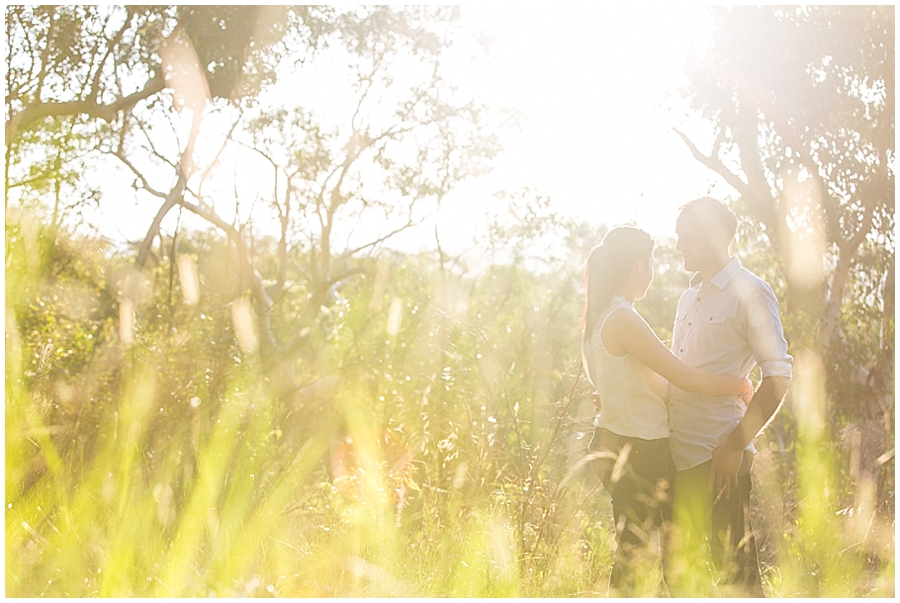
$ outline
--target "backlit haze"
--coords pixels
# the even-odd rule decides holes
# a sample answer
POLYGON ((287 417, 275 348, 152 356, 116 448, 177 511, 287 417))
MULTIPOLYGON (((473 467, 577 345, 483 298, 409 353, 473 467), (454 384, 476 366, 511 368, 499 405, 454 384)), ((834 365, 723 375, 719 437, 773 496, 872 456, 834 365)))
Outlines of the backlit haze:
MULTIPOLYGON (((598 225, 636 224, 659 239, 673 236, 677 208, 687 200, 710 193, 726 196, 730 189, 696 161, 673 131, 685 110, 670 92, 682 82, 682 64, 691 40, 701 52, 711 28, 703 7, 614 7, 571 5, 553 8, 463 5, 462 22, 472 35, 471 47, 461 47, 448 65, 451 78, 466 96, 491 106, 519 110, 522 128, 504 139, 505 152, 494 161, 491 174, 462 184, 443 202, 437 226, 444 250, 456 253, 471 247, 474 235, 484 235, 491 216, 503 215, 504 202, 494 197, 497 191, 515 192, 527 187, 551 198, 558 213, 581 217, 598 225), (487 40, 490 55, 479 46, 487 40)), ((263 98, 270 104, 299 104, 312 107, 317 116, 339 123, 352 113, 354 99, 341 92, 340 58, 330 61, 326 53, 294 75, 286 75, 263 98)), ((94 223, 112 239, 140 241, 159 204, 146 199, 137 203, 102 204, 94 223)), ((239 222, 272 190, 249 155, 232 160, 241 172, 222 197, 240 198, 239 222)), ((434 247, 435 223, 432 219, 392 240, 390 245, 410 250, 434 247)), ((689 123, 681 124, 703 148, 704 136, 689 123)), ((229 220, 236 209, 217 207, 219 214, 229 220)), ((183 213, 181 225, 195 225, 194 218, 183 213)), ((174 228, 175 214, 162 223, 174 228)), ((203 130, 208 131, 213 117, 207 116, 203 130)), ((205 191, 217 184, 203 184, 205 191)))
POLYGON ((493 60, 472 73, 482 99, 495 105, 518 107, 525 115, 522 134, 508 145, 507 152, 495 162, 494 174, 478 185, 493 184, 496 189, 530 185, 552 197, 560 211, 610 225, 632 222, 659 237, 672 236, 677 207, 695 197, 707 194, 714 175, 694 160, 680 139, 672 132, 680 113, 667 98, 668 91, 681 83, 681 64, 688 50, 689 35, 700 51, 710 32, 708 18, 702 7, 662 6, 609 7, 598 4, 515 10, 488 5, 463 7, 463 21, 496 37, 493 60))

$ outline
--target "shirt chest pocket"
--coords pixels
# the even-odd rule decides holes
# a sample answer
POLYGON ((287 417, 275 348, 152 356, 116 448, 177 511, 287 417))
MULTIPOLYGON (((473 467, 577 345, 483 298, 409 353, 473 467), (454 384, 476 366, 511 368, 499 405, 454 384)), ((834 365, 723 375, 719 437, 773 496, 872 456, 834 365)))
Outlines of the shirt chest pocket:
POLYGON ((714 352, 730 346, 735 336, 734 314, 727 312, 707 312, 698 314, 689 320, 691 334, 689 343, 698 351, 706 353, 714 352))

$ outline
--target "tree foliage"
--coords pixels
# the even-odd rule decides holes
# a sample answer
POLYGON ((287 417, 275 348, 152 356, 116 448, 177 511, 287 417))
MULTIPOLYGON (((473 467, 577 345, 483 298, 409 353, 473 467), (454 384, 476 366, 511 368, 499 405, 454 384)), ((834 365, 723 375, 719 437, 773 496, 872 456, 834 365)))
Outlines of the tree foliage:
MULTIPOLYGON (((305 342, 295 334, 313 327, 334 286, 361 271, 352 258, 371 252, 392 236, 421 222, 460 181, 483 172, 500 147, 493 117, 471 99, 461 99, 444 74, 443 60, 455 37, 455 9, 438 7, 332 9, 328 7, 107 7, 13 8, 6 15, 11 44, 29 49, 7 79, 9 163, 7 190, 20 189, 20 198, 47 198, 46 182, 55 183, 54 224, 65 209, 63 198, 77 208, 86 202, 109 203, 76 166, 85 166, 87 153, 101 171, 119 165, 132 175, 136 197, 159 207, 138 250, 134 266, 139 274, 152 254, 152 246, 173 209, 186 210, 219 228, 236 248, 239 276, 235 298, 247 291, 257 317, 259 345, 264 356, 280 355, 286 363, 305 342), (258 106, 259 94, 290 64, 300 67, 313 51, 329 42, 344 50, 347 88, 357 101, 339 123, 324 122, 313 106, 258 106), (267 222, 258 209, 248 216, 224 214, 220 182, 245 180, 258 163, 229 174, 239 148, 252 148, 270 169, 271 192, 261 192, 280 227, 279 252, 266 275, 256 262, 253 237, 267 222), (310 293, 301 314, 277 306, 287 282, 310 293), (210 134, 203 120, 216 111, 231 123, 224 131, 210 134), (273 313, 294 322, 289 337, 273 332, 273 313), (183 128, 173 111, 190 110, 190 127, 183 128), (203 135, 214 147, 203 157, 196 146, 203 135), (62 184, 89 189, 90 194, 64 190, 62 184), (24 25, 32 18, 43 25, 34 29, 24 25)), ((139 295, 136 275, 122 292, 133 305, 139 295)), ((243 205, 236 194, 234 208, 243 205)))
POLYGON ((328 7, 83 6, 11 6, 6 9, 7 68, 5 82, 7 144, 5 178, 7 194, 33 203, 38 197, 54 207, 52 218, 57 225, 67 211, 77 211, 87 203, 96 203, 102 193, 84 179, 85 165, 97 159, 101 136, 122 141, 131 126, 133 112, 165 99, 167 107, 191 108, 197 126, 207 98, 235 102, 250 100, 275 79, 275 70, 287 48, 315 49, 328 30, 328 7), (185 82, 193 89, 185 95, 185 82))
MULTIPOLYGON (((868 412, 882 412, 875 400, 888 398, 892 380, 891 362, 893 329, 894 211, 894 7, 769 7, 725 7, 713 10, 715 33, 708 49, 687 63, 688 85, 684 92, 694 110, 708 121, 714 141, 709 151, 681 134, 696 159, 725 178, 738 194, 734 207, 753 224, 745 232, 747 239, 763 235, 773 252, 785 282, 789 333, 794 349, 813 348, 828 358, 833 383, 854 381, 859 366, 878 374, 868 381, 868 412), (859 307, 870 307, 869 319, 859 322, 852 316, 859 307), (866 323, 875 329, 852 343, 866 323), (860 285, 870 291, 869 296, 858 296, 860 285)), ((838 399, 856 399, 842 388, 838 399)))
POLYGON ((258 93, 263 86, 274 81, 279 56, 285 49, 286 35, 295 46, 300 41, 314 47, 327 28, 324 18, 330 11, 314 7, 205 6, 13 6, 6 9, 7 51, 10 58, 6 76, 7 140, 14 141, 21 129, 30 127, 48 117, 79 116, 109 121, 163 90, 167 80, 178 75, 179 64, 166 61, 165 46, 177 42, 180 35, 186 36, 196 53, 207 86, 213 98, 237 99, 258 93))

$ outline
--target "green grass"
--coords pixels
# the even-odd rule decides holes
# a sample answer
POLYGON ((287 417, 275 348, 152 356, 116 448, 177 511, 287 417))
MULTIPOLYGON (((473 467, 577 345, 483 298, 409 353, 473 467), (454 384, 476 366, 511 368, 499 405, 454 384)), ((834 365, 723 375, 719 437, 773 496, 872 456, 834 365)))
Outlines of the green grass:
MULTIPOLYGON (((390 358, 376 372, 366 365, 345 369, 333 399, 313 404, 293 432, 284 425, 284 407, 263 367, 248 356, 216 372, 202 368, 227 327, 191 322, 170 339, 143 331, 128 350, 96 351, 83 368, 56 381, 71 383, 84 408, 80 414, 61 415, 53 383, 39 370, 38 343, 64 329, 64 320, 42 335, 27 311, 42 280, 41 266, 22 261, 22 248, 8 238, 6 327, 6 595, 13 597, 401 596, 462 597, 604 597, 615 544, 609 500, 586 467, 572 471, 581 454, 568 436, 589 424, 589 404, 581 406, 574 375, 551 374, 561 399, 543 403, 520 375, 538 371, 539 360, 504 374, 493 340, 458 321, 417 327, 412 318, 387 349, 382 339, 366 340, 367 304, 351 305, 352 334, 338 323, 329 353, 345 358, 390 358), (70 422, 96 420, 89 440, 77 440, 70 422), (187 404, 189 388, 202 396, 200 405, 187 404), (195 341, 183 333, 192 324, 200 331, 195 341)), ((765 588, 770 596, 835 597, 894 596, 893 515, 871 473, 846 471, 852 455, 826 420, 824 378, 815 356, 799 353, 790 409, 798 427, 787 451, 779 451, 761 437, 754 495, 754 524, 761 541, 765 588)), ((497 324, 517 324, 513 314, 497 324)), ((320 371, 337 370, 320 360, 320 371)))
MULTIPOLYGON (((47 468, 42 477, 9 504, 7 511, 7 596, 23 596, 392 596, 516 597, 523 596, 602 596, 612 552, 610 517, 602 493, 589 498, 589 507, 575 510, 570 498, 549 503, 568 507, 569 518, 552 543, 526 553, 511 492, 481 488, 445 492, 421 486, 412 510, 398 510, 392 484, 373 438, 362 427, 350 428, 364 453, 350 487, 337 488, 320 469, 328 442, 312 438, 274 475, 276 445, 250 454, 247 439, 265 439, 269 417, 259 412, 239 433, 239 423, 247 418, 248 401, 266 399, 254 386, 229 398, 215 421, 216 426, 198 450, 196 476, 179 498, 172 490, 187 451, 171 447, 156 468, 148 471, 141 458, 147 416, 153 411, 155 394, 152 370, 137 370, 121 400, 118 418, 108 420, 106 443, 89 466, 75 467, 61 459, 35 416, 25 390, 8 386, 8 492, 22 491, 16 463, 37 448, 47 468)), ((807 434, 799 445, 797 514, 793 525, 786 526, 779 552, 766 575, 768 594, 782 596, 889 596, 893 594, 893 541, 876 553, 878 570, 872 571, 872 531, 890 527, 882 522, 860 531, 860 516, 876 521, 862 499, 852 515, 838 513, 833 461, 822 435, 807 434)), ((9 384, 15 384, 16 362, 8 362, 9 384)))

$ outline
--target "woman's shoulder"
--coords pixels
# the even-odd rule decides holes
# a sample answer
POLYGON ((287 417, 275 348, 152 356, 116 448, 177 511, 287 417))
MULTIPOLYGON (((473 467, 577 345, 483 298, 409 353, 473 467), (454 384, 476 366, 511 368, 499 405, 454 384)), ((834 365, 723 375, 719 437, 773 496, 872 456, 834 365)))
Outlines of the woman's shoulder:
POLYGON ((634 315, 634 316, 638 316, 638 315, 632 304, 622 297, 614 296, 608 305, 604 313, 607 320, 608 320, 614 316, 618 319, 634 315))
MULTIPOLYGON (((624 298, 614 296, 600 314, 593 332, 592 336, 596 337, 603 331, 614 315, 621 314, 620 309, 632 307, 624 298)), ((614 320, 615 321, 619 320, 617 316, 614 320)))
POLYGON ((608 306, 596 332, 597 338, 603 349, 612 356, 619 357, 625 355, 622 343, 623 339, 627 339, 633 331, 635 320, 640 321, 641 319, 631 304, 623 298, 614 298, 608 306))
POLYGON ((640 336, 648 327, 646 321, 632 305, 623 299, 623 303, 610 308, 599 330, 607 334, 620 341, 625 345, 625 340, 640 336))

